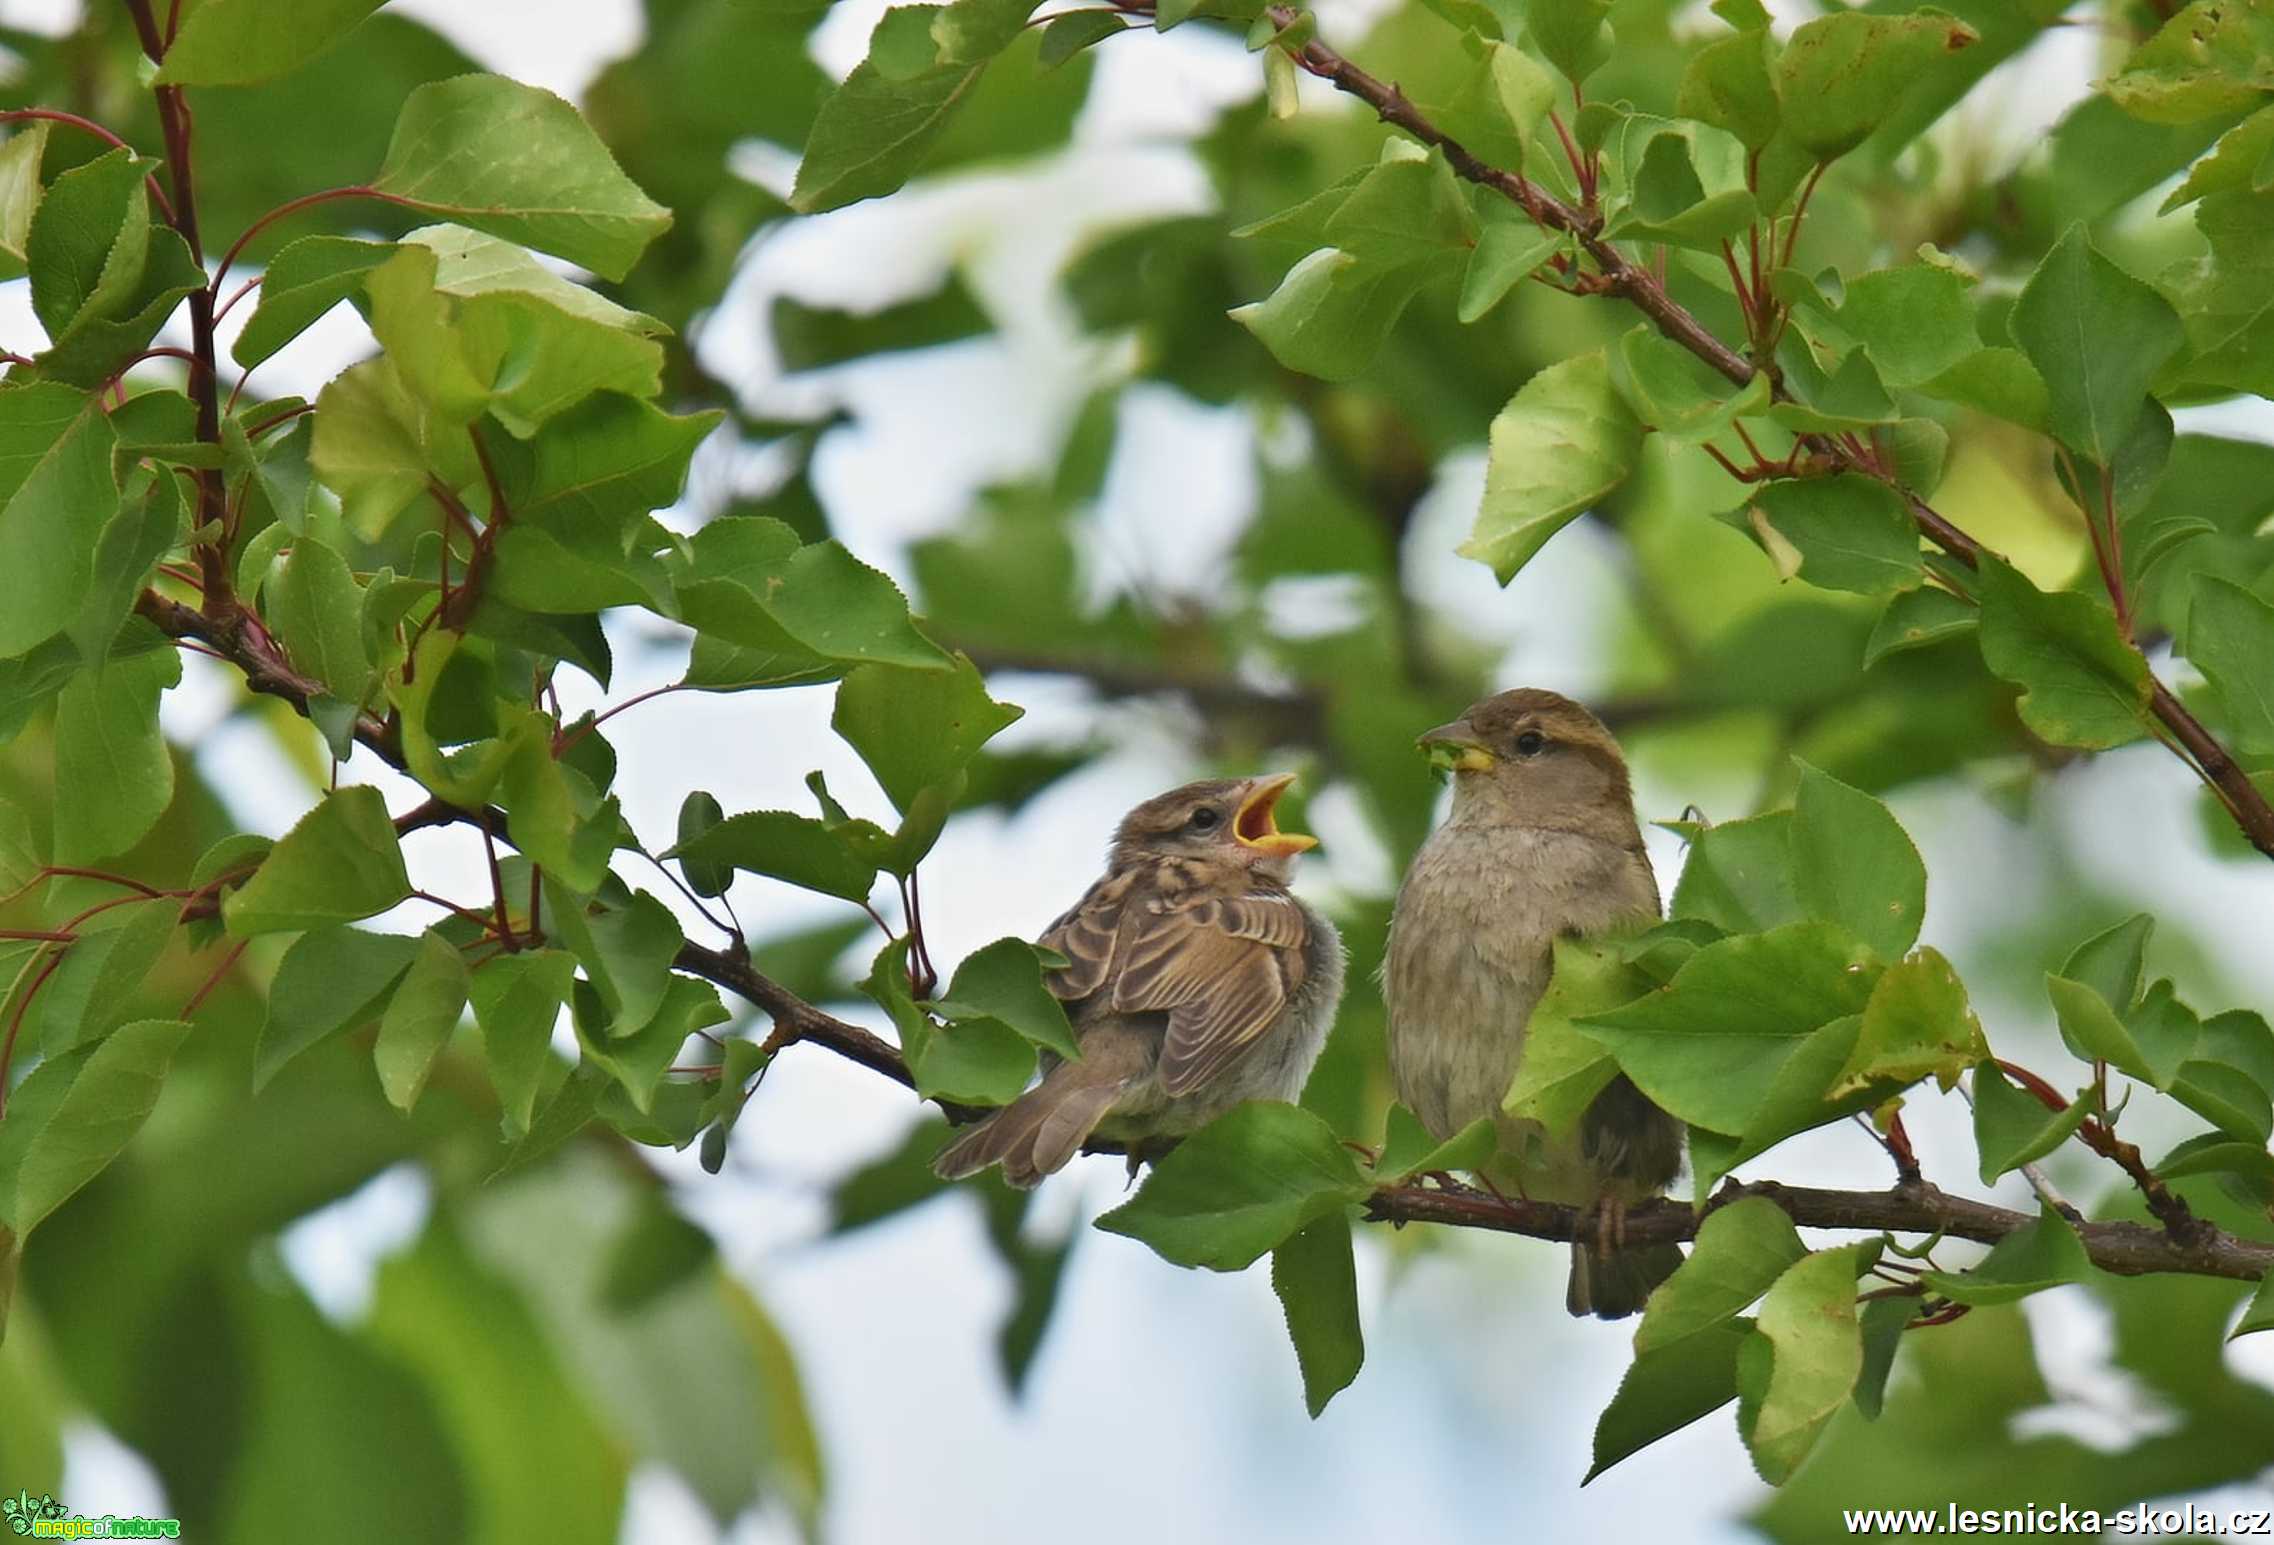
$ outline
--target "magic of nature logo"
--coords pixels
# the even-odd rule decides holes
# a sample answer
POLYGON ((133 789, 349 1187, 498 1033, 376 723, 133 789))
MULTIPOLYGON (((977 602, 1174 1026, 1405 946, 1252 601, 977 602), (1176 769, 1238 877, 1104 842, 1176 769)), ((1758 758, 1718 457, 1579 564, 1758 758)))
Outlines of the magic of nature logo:
POLYGON ((21 1489, 13 1498, 0 1498, 0 1516, 14 1535, 51 1539, 175 1539, 180 1537, 179 1520, 105 1515, 96 1519, 71 1513, 64 1504, 46 1493, 36 1499, 21 1489))

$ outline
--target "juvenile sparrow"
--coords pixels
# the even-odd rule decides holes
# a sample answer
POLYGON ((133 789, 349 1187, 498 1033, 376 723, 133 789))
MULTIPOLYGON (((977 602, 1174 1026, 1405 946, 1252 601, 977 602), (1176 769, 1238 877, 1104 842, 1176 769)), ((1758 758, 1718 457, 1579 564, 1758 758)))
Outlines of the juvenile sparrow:
POLYGON ((1613 736, 1587 708, 1550 691, 1518 688, 1484 700, 1419 740, 1430 761, 1453 771, 1451 814, 1419 850, 1396 899, 1384 969, 1389 1063, 1399 1097, 1440 1140, 1488 1114, 1497 1118, 1501 1146, 1491 1175, 1511 1179, 1524 1196, 1597 1209, 1598 1241, 1574 1241, 1567 1309, 1611 1320, 1633 1313, 1683 1259, 1676 1245, 1618 1249, 1626 1205, 1665 1190, 1681 1167, 1681 1127, 1620 1075, 1586 1109, 1574 1135, 1552 1141, 1538 1122, 1507 1117, 1501 1107, 1524 1053, 1528 1021, 1553 974, 1553 942, 1560 936, 1584 937, 1658 919, 1660 902, 1633 808, 1628 772, 1613 736))
POLYGON ((1273 810, 1293 776, 1192 783, 1138 805, 1120 823, 1109 851, 1107 873, 1037 941, 1068 958, 1045 982, 1067 1005, 1082 1057, 1070 1063, 1044 1052, 1040 1083, 951 1142, 934 1161, 938 1175, 955 1180, 999 1162, 1010 1185, 1026 1189, 1063 1167, 1093 1134, 1127 1143, 1133 1156, 1154 1140, 1182 1136, 1244 1100, 1295 1100, 1323 1046, 1342 992, 1345 955, 1335 927, 1286 887, 1293 860, 1317 839, 1277 830, 1273 810))

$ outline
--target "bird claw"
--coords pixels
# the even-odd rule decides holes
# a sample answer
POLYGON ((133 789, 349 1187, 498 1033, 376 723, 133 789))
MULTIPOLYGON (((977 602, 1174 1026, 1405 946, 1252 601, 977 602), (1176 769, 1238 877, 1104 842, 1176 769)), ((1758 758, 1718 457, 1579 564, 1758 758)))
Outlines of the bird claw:
POLYGON ((1581 1228, 1593 1231, 1595 1252, 1599 1258, 1606 1258, 1626 1248, 1628 1205, 1623 1199, 1610 1196, 1599 1197, 1582 1217, 1581 1228))

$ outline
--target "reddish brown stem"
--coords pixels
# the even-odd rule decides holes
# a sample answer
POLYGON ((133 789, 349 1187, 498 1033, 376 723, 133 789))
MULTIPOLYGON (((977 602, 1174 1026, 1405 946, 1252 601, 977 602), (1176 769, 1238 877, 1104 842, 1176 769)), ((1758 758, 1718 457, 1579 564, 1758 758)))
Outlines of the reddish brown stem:
MULTIPOLYGON (((0 123, 6 123, 38 120, 59 123, 81 130, 118 149, 125 149, 132 153, 132 147, 107 127, 79 115, 56 109, 40 107, 0 111, 0 123)), ((144 179, 152 201, 169 224, 175 223, 173 204, 153 175, 144 179)))
POLYGON ((247 939, 238 941, 225 955, 204 980, 184 1006, 178 1017, 183 1020, 190 1020, 244 954, 251 941, 247 939))

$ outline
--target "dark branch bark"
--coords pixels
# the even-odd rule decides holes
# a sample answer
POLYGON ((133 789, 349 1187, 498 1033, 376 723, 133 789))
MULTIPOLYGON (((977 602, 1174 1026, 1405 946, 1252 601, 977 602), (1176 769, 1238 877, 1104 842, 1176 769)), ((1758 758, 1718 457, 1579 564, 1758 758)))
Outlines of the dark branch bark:
MULTIPOLYGON (((1763 1182, 1745 1186, 1731 1181, 1701 1210, 1669 1199, 1641 1204, 1627 1214, 1626 1240, 1635 1244, 1689 1241, 1709 1212, 1743 1196, 1760 1196, 1778 1205, 1800 1226, 1852 1231, 1936 1234, 1991 1244, 2038 1220, 2034 1216, 1969 1198, 1952 1196, 1925 1182, 1881 1192, 1836 1191, 1763 1182)), ((2183 1245, 2160 1227, 2127 1221, 2078 1224, 2079 1236, 2096 1267, 2119 1275, 2182 1273, 2256 1282, 2274 1265, 2274 1244, 2244 1240, 2198 1221, 2198 1234, 2183 1245)), ((1442 1188, 1407 1185, 1378 1188, 1367 1201, 1367 1218, 1395 1223, 1427 1222, 1505 1232, 1552 1240, 1592 1237, 1594 1218, 1586 1210, 1546 1203, 1503 1199, 1465 1187, 1442 1188)))
MULTIPOLYGON (((1370 105, 1385 122, 1442 151, 1455 172, 1466 180, 1502 193, 1541 226, 1573 235, 1601 270, 1594 288, 1622 296, 1648 316, 1661 332, 1736 385, 1749 384, 1758 366, 1725 344, 1669 294, 1664 284, 1647 268, 1632 262, 1599 235, 1600 218, 1564 203, 1523 175, 1488 165, 1430 121, 1396 87, 1373 76, 1325 44, 1314 40, 1294 52, 1300 67, 1370 105)), ((2216 738, 2159 679, 2155 683, 2148 708, 2184 751, 2183 759, 2213 788, 2253 847, 2274 859, 2274 807, 2216 738)), ((1880 468, 1862 462, 1834 442, 1824 447, 1840 467, 1883 481, 1903 497, 1922 533, 1961 564, 1976 567, 1982 548, 1977 541, 1880 468)), ((1285 6, 1272 6, 1268 13, 1281 29, 1294 24, 1298 13, 1285 6)), ((1790 397, 1772 369, 1772 386, 1780 401, 1790 397)))

